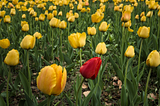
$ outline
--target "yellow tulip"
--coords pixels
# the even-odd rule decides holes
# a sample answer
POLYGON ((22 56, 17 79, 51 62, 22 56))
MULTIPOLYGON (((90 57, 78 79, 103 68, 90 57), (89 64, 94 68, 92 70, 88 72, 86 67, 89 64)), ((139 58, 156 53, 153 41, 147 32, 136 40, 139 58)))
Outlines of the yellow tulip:
POLYGON ((20 44, 21 48, 26 49, 32 49, 35 45, 36 40, 36 36, 26 35, 22 40, 20 44))
POLYGON ((21 28, 24 24, 28 24, 29 23, 25 21, 21 21, 21 28))
POLYGON ((51 13, 50 12, 47 16, 47 19, 50 20, 53 18, 53 14, 51 13))
POLYGON ((48 10, 46 10, 44 14, 47 15, 48 15, 48 10))
POLYGON ((88 35, 95 35, 96 33, 96 28, 94 27, 88 27, 87 30, 88 35))
MULTIPOLYGON (((131 25, 131 20, 130 20, 126 22, 125 23, 125 27, 130 27, 131 25)), ((123 27, 124 23, 124 21, 122 24, 123 27)))
POLYGON ((38 21, 39 20, 38 17, 35 17, 35 21, 38 21))
POLYGON ((70 16, 68 19, 69 22, 74 22, 75 20, 75 16, 70 16))
POLYGON ((160 9, 158 12, 158 16, 160 17, 160 9))
POLYGON ((135 19, 139 19, 139 15, 137 15, 136 14, 135 19))
POLYGON ((18 4, 18 0, 12 0, 12 2, 14 5, 18 4))
POLYGON ((49 25, 52 27, 59 27, 60 20, 54 17, 50 20, 49 25))
POLYGON ((90 13, 90 9, 91 10, 88 6, 87 8, 87 13, 90 13))
POLYGON ((83 8, 82 4, 79 3, 77 7, 77 10, 82 10, 82 6, 83 8))
POLYGON ((47 10, 52 11, 53 9, 53 5, 49 6, 49 9, 47 10))
POLYGON ((61 10, 58 14, 58 16, 62 16, 62 12, 61 10))
POLYGON ((17 65, 19 62, 19 52, 17 50, 13 49, 12 50, 8 52, 6 57, 5 58, 4 63, 8 65, 13 66, 17 65))
POLYGON ((34 36, 38 39, 42 38, 42 37, 41 33, 37 32, 35 32, 33 36, 34 36))
POLYGON ((129 21, 131 18, 131 12, 125 11, 123 12, 122 13, 121 21, 124 22, 129 21))
POLYGON ((160 62, 160 55, 158 51, 157 50, 153 50, 148 56, 146 62, 147 66, 151 67, 155 67, 159 66, 160 62))
POLYGON ((153 13, 153 11, 149 11, 146 16, 148 17, 152 17, 153 13))
POLYGON ((155 10, 157 8, 158 4, 159 3, 154 1, 156 0, 150 0, 148 6, 148 8, 153 10, 154 9, 155 10))
POLYGON ((4 17, 6 12, 7 11, 2 10, 4 11, 0 11, 0 17, 4 17))
POLYGON ((67 22, 65 22, 64 20, 60 22, 59 25, 60 30, 61 29, 65 29, 67 26, 67 22))
POLYGON ((11 23, 11 17, 8 15, 7 14, 4 18, 4 23, 11 23))
POLYGON ((100 24, 99 28, 100 29, 98 30, 103 32, 107 31, 108 27, 109 29, 110 24, 108 24, 108 26, 106 21, 104 21, 100 24))
POLYGON ((10 13, 13 17, 16 13, 16 11, 13 7, 10 12, 10 13))
POLYGON ((21 10, 23 11, 27 11, 27 7, 25 6, 21 6, 21 10))
POLYGON ((53 16, 57 16, 57 10, 55 10, 52 12, 53 16))
POLYGON ((29 25, 28 24, 24 24, 22 27, 22 31, 26 31, 25 32, 29 31, 29 25))
POLYGON ((74 33, 69 36, 68 37, 69 42, 72 47, 76 49, 77 48, 83 47, 86 43, 86 34, 84 31, 82 34, 77 32, 78 33, 74 33))
POLYGON ((103 42, 99 43, 96 47, 95 53, 96 52, 98 54, 105 54, 107 51, 106 44, 103 42))
POLYGON ((133 11, 134 7, 130 5, 126 5, 123 7, 123 11, 130 12, 131 13, 133 11))
POLYGON ((26 14, 23 14, 22 17, 24 20, 26 18, 26 14))
POLYGON ((45 19, 45 15, 44 14, 40 14, 39 16, 39 20, 42 21, 46 20, 45 19))
POLYGON ((137 32, 138 36, 142 38, 148 38, 149 36, 150 31, 150 27, 142 26, 144 27, 139 27, 138 31, 137 32))
POLYGON ((34 11, 33 15, 31 16, 36 17, 37 16, 37 12, 34 11))
POLYGON ((82 13, 86 12, 86 10, 87 9, 83 8, 81 10, 82 13))
POLYGON ((144 16, 145 14, 145 12, 142 12, 140 15, 140 17, 144 16))
POLYGON ((131 30, 129 26, 128 28, 128 31, 131 32, 135 31, 132 29, 131 30))
POLYGON ((132 46, 128 46, 128 48, 126 50, 124 55, 127 57, 131 58, 135 56, 134 47, 132 46))
POLYGON ((142 16, 141 19, 142 22, 145 22, 146 20, 146 16, 142 16))
POLYGON ((96 12, 96 13, 91 15, 91 19, 93 23, 99 23, 104 17, 104 13, 96 12))
POLYGON ((74 14, 75 18, 79 18, 79 14, 75 12, 74 14))
POLYGON ((66 18, 68 18, 74 15, 73 14, 73 13, 70 9, 70 11, 66 13, 66 18))
POLYGON ((119 10, 119 6, 114 6, 114 11, 118 11, 119 10))
POLYGON ((51 95, 55 95, 55 96, 60 94, 64 89, 66 84, 67 78, 67 72, 65 68, 62 69, 62 67, 55 64, 54 64, 50 66, 46 66, 40 70, 39 74, 37 78, 37 85, 38 89, 42 91, 44 94, 51 95))
POLYGON ((7 39, 4 39, 0 40, 0 47, 4 49, 8 48, 10 45, 10 41, 7 39))

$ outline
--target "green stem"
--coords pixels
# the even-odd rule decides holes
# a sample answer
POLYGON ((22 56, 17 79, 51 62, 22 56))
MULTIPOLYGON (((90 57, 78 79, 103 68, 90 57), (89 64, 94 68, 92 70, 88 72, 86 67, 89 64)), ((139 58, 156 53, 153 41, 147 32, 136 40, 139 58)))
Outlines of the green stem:
POLYGON ((122 46, 121 51, 121 65, 123 65, 123 59, 124 53, 123 52, 124 46, 124 42, 125 30, 124 32, 125 28, 125 26, 124 24, 122 31, 122 42, 121 46, 122 44, 121 48, 122 46))
POLYGON ((150 77, 151 73, 151 69, 150 67, 149 73, 147 79, 147 81, 146 85, 144 98, 144 102, 143 106, 145 106, 146 98, 147 94, 147 90, 150 77))
POLYGON ((50 103, 51 95, 48 95, 47 106, 50 106, 50 103))
POLYGON ((7 83, 6 96, 7 106, 9 106, 9 98, 8 91, 9 87, 8 84, 9 86, 9 81, 11 68, 9 65, 9 69, 8 76, 7 83))
POLYGON ((68 36, 69 36, 70 24, 70 22, 68 22, 68 36))
POLYGON ((81 47, 80 49, 80 66, 82 66, 82 60, 81 51, 81 47))
POLYGON ((63 58, 62 51, 62 31, 61 29, 60 40, 60 46, 61 58, 61 63, 60 63, 62 67, 63 62, 63 58))
POLYGON ((142 38, 141 43, 139 53, 138 63, 137 74, 137 80, 139 83, 138 79, 139 77, 139 73, 140 61, 141 53, 143 40, 142 38))
POLYGON ((103 41, 103 36, 104 32, 102 32, 101 41, 102 43, 103 41))
POLYGON ((127 63, 125 73, 125 75, 124 84, 126 90, 126 82, 127 76, 128 64, 129 60, 128 58, 127 63))
POLYGON ((29 50, 27 50, 27 64, 28 72, 28 76, 29 84, 31 84, 31 77, 29 67, 29 50))
POLYGON ((159 34, 160 22, 160 17, 158 17, 158 29, 157 36, 157 40, 158 46, 157 44, 157 49, 158 51, 159 41, 159 34))
POLYGON ((76 95, 76 106, 78 106, 78 95, 79 91, 82 86, 82 85, 85 80, 84 76, 83 78, 82 76, 82 80, 78 88, 76 95))
POLYGON ((53 48, 53 36, 54 32, 52 28, 52 31, 51 42, 52 40, 51 45, 52 49, 51 54, 53 62, 54 61, 53 48))

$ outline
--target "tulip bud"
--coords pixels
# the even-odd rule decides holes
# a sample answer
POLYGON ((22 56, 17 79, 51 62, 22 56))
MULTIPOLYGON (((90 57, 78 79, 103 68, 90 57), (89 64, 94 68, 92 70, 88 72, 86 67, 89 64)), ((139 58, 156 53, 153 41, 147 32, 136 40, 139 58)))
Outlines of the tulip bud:
POLYGON ((107 22, 103 21, 100 25, 99 27, 99 31, 105 32, 106 30, 107 32, 108 27, 109 29, 110 24, 107 25, 107 22))
POLYGON ((40 21, 44 21, 45 19, 45 15, 44 14, 40 14, 39 19, 40 21))
POLYGON ((138 31, 137 32, 138 36, 142 38, 148 38, 149 36, 150 31, 150 27, 142 26, 144 27, 139 27, 138 31))
POLYGON ((127 50, 126 50, 124 55, 127 57, 131 58, 135 56, 134 47, 132 46, 128 46, 127 50))
POLYGON ((137 15, 136 14, 135 19, 139 19, 139 15, 137 15))
POLYGON ((74 13, 75 18, 79 18, 79 14, 78 13, 74 13))
POLYGON ((160 55, 158 51, 157 50, 153 50, 148 56, 146 62, 147 66, 151 67, 155 67, 159 66, 160 62, 160 55))
POLYGON ((13 17, 16 13, 16 11, 13 7, 10 12, 10 13, 13 17))
POLYGON ((126 11, 125 10, 122 14, 121 20, 122 22, 127 21, 129 21, 131 18, 131 12, 126 11))
POLYGON ((47 16, 47 19, 50 20, 53 18, 53 14, 51 13, 50 12, 47 16))
POLYGON ((10 41, 7 39, 4 39, 0 40, 0 47, 4 49, 8 48, 10 45, 10 41))
POLYGON ((95 51, 97 54, 105 54, 107 51, 106 44, 103 42, 102 42, 98 44, 95 51))
POLYGON ((36 32, 32 35, 34 36, 38 39, 42 38, 42 37, 41 33, 37 32, 36 32))
POLYGON ((22 17, 24 20, 26 18, 26 14, 23 14, 22 17))
POLYGON ((96 57, 92 58, 86 62, 80 67, 80 71, 81 75, 85 78, 94 80, 97 76, 101 65, 102 61, 100 57, 96 57))
POLYGON ((35 36, 27 35, 22 39, 22 40, 20 44, 21 48, 26 49, 32 49, 35 45, 36 40, 35 36))
POLYGON ((141 19, 142 22, 145 22, 146 20, 146 16, 142 16, 141 19))
POLYGON ((8 15, 7 14, 4 18, 4 23, 11 23, 11 17, 8 15))
POLYGON ((29 25, 28 24, 24 24, 22 27, 22 31, 26 31, 25 32, 29 31, 29 25))
POLYGON ((12 2, 14 5, 18 4, 18 0, 12 0, 12 2))
POLYGON ((62 16, 62 12, 61 10, 58 14, 58 16, 62 16))
POLYGON ((88 35, 95 35, 96 33, 96 28, 94 27, 88 27, 87 30, 88 35))
POLYGON ((50 95, 54 95, 56 96, 60 94, 64 89, 66 84, 67 76, 67 72, 65 68, 62 69, 62 67, 55 64, 54 64, 50 66, 46 66, 40 70, 39 74, 37 78, 37 85, 38 89, 42 91, 45 94, 50 95))
POLYGON ((65 22, 64 20, 60 22, 59 25, 60 30, 61 29, 65 29, 67 26, 67 22, 65 22))
POLYGON ((75 20, 75 16, 70 16, 68 19, 69 22, 74 22, 75 20))
POLYGON ((19 62, 19 52, 17 50, 13 49, 12 50, 8 52, 6 57, 5 58, 4 63, 8 65, 13 66, 17 65, 19 62))
POLYGON ((58 27, 60 22, 60 20, 54 17, 50 20, 49 25, 52 27, 58 27))
POLYGON ((0 11, 0 17, 4 17, 4 16, 6 12, 7 11, 2 10, 4 11, 0 11))
POLYGON ((153 11, 149 11, 146 16, 148 17, 152 17, 153 13, 153 11))

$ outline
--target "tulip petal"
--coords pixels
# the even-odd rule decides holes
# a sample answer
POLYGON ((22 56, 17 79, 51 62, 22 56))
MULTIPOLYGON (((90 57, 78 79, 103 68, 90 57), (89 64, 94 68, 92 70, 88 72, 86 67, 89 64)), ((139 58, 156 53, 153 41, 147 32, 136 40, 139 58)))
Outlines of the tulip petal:
POLYGON ((79 47, 83 47, 86 43, 86 33, 84 31, 81 35, 80 33, 79 42, 79 47))

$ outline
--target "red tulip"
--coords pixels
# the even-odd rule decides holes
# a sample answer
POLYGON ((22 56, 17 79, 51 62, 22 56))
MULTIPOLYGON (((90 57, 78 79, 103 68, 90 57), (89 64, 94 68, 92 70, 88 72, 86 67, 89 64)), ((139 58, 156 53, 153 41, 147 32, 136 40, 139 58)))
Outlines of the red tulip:
POLYGON ((80 67, 80 71, 81 75, 85 78, 92 79, 94 80, 96 77, 99 71, 102 61, 100 57, 95 57, 93 58, 92 58, 86 62, 80 67))

